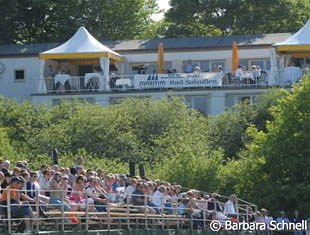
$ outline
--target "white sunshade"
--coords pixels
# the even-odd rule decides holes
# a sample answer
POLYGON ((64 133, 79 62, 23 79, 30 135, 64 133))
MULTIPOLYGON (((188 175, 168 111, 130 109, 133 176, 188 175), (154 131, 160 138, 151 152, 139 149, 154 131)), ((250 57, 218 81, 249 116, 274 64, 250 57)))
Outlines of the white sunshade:
POLYGON ((101 43, 90 34, 85 27, 80 27, 76 33, 65 43, 57 47, 50 50, 44 52, 40 54, 40 59, 63 59, 86 58, 93 58, 106 57, 111 58, 118 61, 121 60, 121 55, 115 52, 106 46, 101 43))

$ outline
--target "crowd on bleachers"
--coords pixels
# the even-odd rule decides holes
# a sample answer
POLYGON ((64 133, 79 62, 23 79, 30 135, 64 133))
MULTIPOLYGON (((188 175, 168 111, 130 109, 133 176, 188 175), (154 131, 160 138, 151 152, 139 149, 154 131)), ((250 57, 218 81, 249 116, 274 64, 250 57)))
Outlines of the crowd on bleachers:
MULTIPOLYGON (((125 204, 129 204, 136 207, 137 211, 149 214, 176 214, 180 216, 211 220, 215 219, 222 220, 227 219, 249 221, 247 222, 262 221, 267 222, 271 219, 267 214, 265 209, 256 212, 251 204, 247 204, 243 212, 239 211, 238 204, 238 200, 235 194, 232 194, 225 203, 220 202, 220 195, 214 193, 210 194, 201 192, 196 190, 186 190, 176 183, 161 182, 160 180, 151 180, 145 177, 131 177, 121 174, 105 174, 101 168, 95 170, 91 169, 84 169, 83 164, 83 158, 79 158, 74 166, 70 168, 54 165, 50 167, 46 165, 42 165, 37 171, 33 171, 28 168, 28 163, 24 161, 16 162, 14 168, 8 160, 0 160, 0 200, 2 205, 2 209, 10 206, 10 214, 11 218, 33 218, 36 216, 45 217, 46 210, 48 205, 54 208, 66 211, 85 211, 86 207, 89 212, 105 212, 108 205, 125 204), (34 205, 40 203, 39 211, 39 215, 34 215, 35 210, 34 205)), ((26 225, 26 229, 30 229, 30 223, 25 219, 26 225)), ((4 216, 8 217, 8 210, 3 210, 4 216)), ((195 226, 200 226, 198 221, 195 226)))

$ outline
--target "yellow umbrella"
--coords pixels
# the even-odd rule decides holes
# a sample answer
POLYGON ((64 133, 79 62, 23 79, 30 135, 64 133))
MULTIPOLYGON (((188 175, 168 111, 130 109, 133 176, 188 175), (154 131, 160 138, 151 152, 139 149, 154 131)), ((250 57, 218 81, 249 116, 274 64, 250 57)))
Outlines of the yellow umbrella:
POLYGON ((163 43, 159 43, 158 48, 158 72, 159 74, 164 73, 165 69, 164 60, 164 48, 163 43))
POLYGON ((240 62, 239 59, 240 61, 239 56, 238 47, 236 42, 234 42, 232 48, 232 72, 235 72, 236 71, 238 67, 240 62))

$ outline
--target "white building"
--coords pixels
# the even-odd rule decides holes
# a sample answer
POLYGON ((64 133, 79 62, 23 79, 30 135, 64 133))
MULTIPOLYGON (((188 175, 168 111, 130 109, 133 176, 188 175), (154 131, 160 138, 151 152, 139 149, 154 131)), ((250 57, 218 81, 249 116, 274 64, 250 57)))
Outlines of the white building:
POLYGON ((110 64, 110 79, 121 78, 116 84, 110 82, 110 89, 100 89, 84 84, 87 73, 93 73, 94 65, 101 67, 99 60, 88 59, 82 60, 67 60, 57 59, 45 65, 44 70, 46 88, 42 89, 40 81, 40 61, 39 54, 43 52, 59 46, 59 44, 1 45, 0 50, 0 94, 6 97, 11 97, 21 100, 30 100, 36 103, 58 104, 63 99, 80 99, 90 102, 105 105, 114 104, 127 97, 149 97, 157 99, 167 96, 181 96, 189 106, 197 109, 206 114, 215 115, 242 100, 247 99, 254 103, 257 96, 267 91, 268 87, 268 77, 250 84, 246 82, 237 82, 226 76, 220 84, 197 86, 145 86, 134 85, 140 77, 149 75, 136 75, 139 70, 145 70, 146 74, 152 74, 157 68, 158 50, 158 44, 162 42, 164 46, 165 68, 175 72, 178 78, 187 79, 188 74, 183 74, 183 66, 190 58, 195 67, 200 67, 201 73, 212 78, 214 69, 221 65, 224 72, 230 72, 232 61, 232 42, 238 42, 240 64, 250 68, 252 64, 259 65, 262 70, 269 71, 271 66, 270 57, 270 49, 273 44, 286 40, 291 34, 285 33, 279 34, 271 34, 248 36, 232 36, 189 38, 178 38, 122 41, 102 42, 121 56, 127 61, 126 75, 118 73, 115 63, 110 64), (61 89, 55 88, 55 78, 46 81, 49 65, 58 70, 70 74, 69 79, 70 87, 64 87, 65 83, 60 81, 61 89))

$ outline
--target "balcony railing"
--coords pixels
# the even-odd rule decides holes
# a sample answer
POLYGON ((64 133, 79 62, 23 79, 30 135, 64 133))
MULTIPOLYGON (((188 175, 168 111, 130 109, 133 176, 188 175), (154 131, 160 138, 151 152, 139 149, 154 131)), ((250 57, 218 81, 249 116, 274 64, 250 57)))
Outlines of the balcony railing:
POLYGON ((112 92, 133 90, 166 89, 211 88, 237 88, 264 87, 277 85, 278 86, 289 86, 301 80, 302 74, 286 74, 283 72, 277 72, 277 80, 271 81, 270 71, 264 71, 259 77, 255 77, 251 72, 245 72, 242 77, 236 77, 231 73, 194 73, 188 74, 184 73, 166 74, 151 74, 129 75, 113 75, 108 78, 108 81, 100 76, 72 76, 64 74, 58 75, 54 77, 48 77, 37 81, 38 85, 38 93, 42 94, 51 93, 84 92, 112 92))

